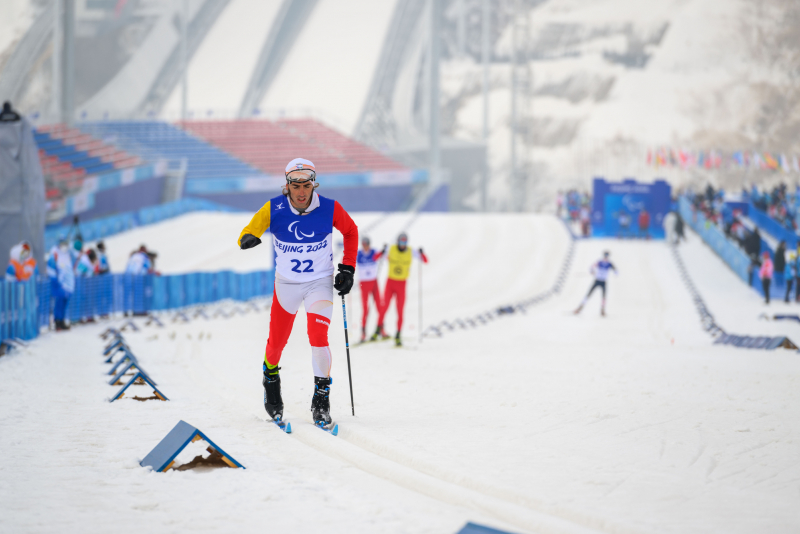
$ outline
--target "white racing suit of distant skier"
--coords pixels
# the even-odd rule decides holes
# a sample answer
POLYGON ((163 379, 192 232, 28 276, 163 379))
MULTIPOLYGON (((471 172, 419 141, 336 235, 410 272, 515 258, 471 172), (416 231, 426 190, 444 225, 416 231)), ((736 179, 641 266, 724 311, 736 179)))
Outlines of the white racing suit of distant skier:
POLYGON ((293 326, 293 322, 301 304, 305 305, 307 316, 307 328, 312 354, 312 365, 315 377, 329 377, 332 357, 328 342, 328 331, 332 314, 334 270, 333 259, 333 227, 343 233, 344 243, 343 265, 355 266, 359 230, 351 218, 337 201, 314 194, 311 203, 302 215, 293 208, 287 197, 282 195, 268 201, 254 216, 250 223, 242 231, 239 240, 247 233, 259 237, 268 229, 272 232, 276 257, 276 274, 268 340, 265 352, 265 364, 270 369, 277 367, 293 326))
POLYGON ((604 259, 600 260, 592 266, 590 271, 595 277, 595 281, 584 300, 584 304, 596 287, 602 290, 603 305, 605 304, 606 292, 606 282, 611 270, 617 271, 616 270, 613 264, 607 260, 604 259))

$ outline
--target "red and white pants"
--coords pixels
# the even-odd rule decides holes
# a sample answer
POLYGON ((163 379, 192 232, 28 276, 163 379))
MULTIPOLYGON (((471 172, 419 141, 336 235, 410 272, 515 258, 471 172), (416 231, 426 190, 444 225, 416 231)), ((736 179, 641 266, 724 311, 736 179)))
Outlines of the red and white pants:
POLYGON ((363 314, 362 312, 362 329, 366 328, 367 321, 369 310, 369 297, 372 296, 375 303, 376 309, 379 315, 381 311, 381 299, 377 280, 372 280, 368 281, 360 281, 360 288, 363 314))
POLYGON ((333 277, 329 276, 317 280, 306 282, 295 282, 277 277, 275 283, 270 319, 269 335, 265 353, 265 362, 272 367, 278 365, 284 348, 291 333, 295 317, 300 305, 304 304, 307 316, 307 328, 311 349, 314 375, 318 377, 328 377, 330 373, 332 358, 328 343, 328 331, 332 314, 333 302, 333 277))
POLYGON ((405 298, 406 280, 399 280, 387 279, 381 310, 379 316, 378 324, 382 326, 384 321, 385 315, 391 303, 392 297, 396 298, 397 320, 397 333, 401 331, 403 323, 403 314, 405 298))

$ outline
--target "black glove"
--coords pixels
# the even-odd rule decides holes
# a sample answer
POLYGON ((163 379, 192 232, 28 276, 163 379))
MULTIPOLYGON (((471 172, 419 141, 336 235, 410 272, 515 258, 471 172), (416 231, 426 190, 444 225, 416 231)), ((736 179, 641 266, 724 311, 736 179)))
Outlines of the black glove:
POLYGON ((423 249, 421 247, 418 249, 420 254, 423 255, 424 255, 423 249))
POLYGON ((339 272, 335 275, 334 288, 340 293, 337 293, 341 296, 348 294, 353 286, 354 278, 355 268, 351 266, 343 264, 338 264, 339 272))
POLYGON ((240 241, 240 247, 242 250, 252 248, 260 244, 261 244, 261 240, 251 234, 245 234, 240 241))
POLYGON ((384 244, 382 251, 382 254, 386 254, 386 253, 388 249, 388 245, 384 244))

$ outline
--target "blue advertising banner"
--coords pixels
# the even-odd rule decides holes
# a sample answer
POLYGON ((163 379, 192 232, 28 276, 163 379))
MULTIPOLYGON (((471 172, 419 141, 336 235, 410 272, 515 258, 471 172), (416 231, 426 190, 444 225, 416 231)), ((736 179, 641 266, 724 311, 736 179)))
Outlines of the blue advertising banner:
POLYGON ((657 180, 653 183, 640 183, 630 179, 618 183, 608 182, 601 178, 595 178, 593 183, 592 236, 597 237, 648 238, 663 239, 665 235, 663 227, 663 219, 670 210, 671 198, 671 186, 662 180, 657 180))

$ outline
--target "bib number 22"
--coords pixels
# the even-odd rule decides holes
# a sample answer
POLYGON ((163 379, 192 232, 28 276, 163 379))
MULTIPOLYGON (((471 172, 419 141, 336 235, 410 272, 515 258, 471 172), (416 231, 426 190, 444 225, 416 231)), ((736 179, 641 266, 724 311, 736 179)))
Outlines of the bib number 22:
POLYGON ((300 260, 292 259, 291 261, 294 265, 291 270, 298 273, 303 273, 314 272, 313 268, 313 260, 306 260, 301 262, 300 260), (301 270, 300 268, 302 265, 306 265, 305 269, 301 270))

